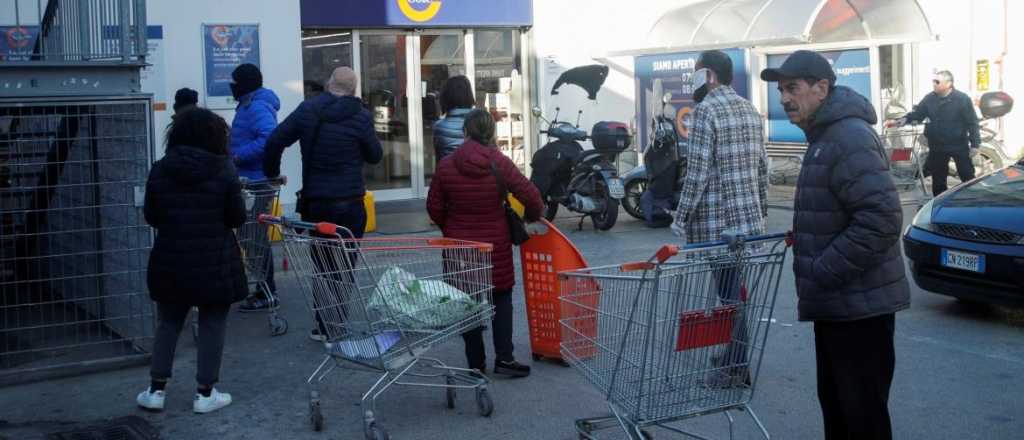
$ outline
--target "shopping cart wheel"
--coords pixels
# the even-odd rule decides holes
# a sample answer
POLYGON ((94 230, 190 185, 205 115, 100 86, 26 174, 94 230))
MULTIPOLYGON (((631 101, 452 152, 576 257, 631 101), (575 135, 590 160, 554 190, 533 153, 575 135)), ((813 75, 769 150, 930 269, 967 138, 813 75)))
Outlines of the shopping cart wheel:
POLYGON ((477 389, 476 399, 480 415, 484 417, 489 417, 493 414, 494 406, 488 388, 481 387, 477 389))
POLYGON ((278 336, 282 335, 286 333, 288 329, 288 324, 287 320, 279 316, 271 316, 270 319, 271 336, 278 336))
POLYGON ((318 432, 322 431, 324 419, 323 418, 320 405, 318 401, 310 401, 310 419, 312 427, 314 431, 318 432))
POLYGON ((449 388, 446 388, 446 403, 448 409, 455 409, 456 389, 450 387, 455 385, 455 381, 454 377, 450 376, 446 376, 445 381, 449 388))
POLYGON ((376 422, 372 422, 366 426, 365 435, 367 440, 389 440, 390 438, 388 434, 384 429, 379 427, 376 422))

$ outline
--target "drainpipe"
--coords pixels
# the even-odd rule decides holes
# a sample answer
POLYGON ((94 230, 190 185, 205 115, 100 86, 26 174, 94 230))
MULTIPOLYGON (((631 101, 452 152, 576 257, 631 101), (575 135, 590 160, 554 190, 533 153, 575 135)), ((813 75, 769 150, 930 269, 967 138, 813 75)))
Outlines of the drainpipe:
MULTIPOLYGON (((1004 27, 1003 38, 1003 48, 998 60, 999 82, 999 90, 1004 92, 1004 86, 1005 58, 1008 54, 1009 47, 1008 46, 1008 28, 1009 0, 1003 0, 1003 23, 1004 27)), ((999 118, 998 123, 998 130, 1000 139, 1005 139, 1005 131, 1004 118, 999 118)))

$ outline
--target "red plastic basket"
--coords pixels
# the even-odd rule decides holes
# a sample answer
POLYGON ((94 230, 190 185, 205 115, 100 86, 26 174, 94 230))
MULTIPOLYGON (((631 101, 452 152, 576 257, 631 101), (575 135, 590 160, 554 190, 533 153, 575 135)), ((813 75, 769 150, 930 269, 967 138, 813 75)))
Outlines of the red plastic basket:
POLYGON ((520 247, 523 279, 532 354, 535 360, 542 358, 561 360, 560 348, 561 338, 560 320, 561 316, 559 272, 579 269, 587 267, 587 263, 578 249, 550 222, 542 220, 548 230, 544 234, 534 235, 520 247))

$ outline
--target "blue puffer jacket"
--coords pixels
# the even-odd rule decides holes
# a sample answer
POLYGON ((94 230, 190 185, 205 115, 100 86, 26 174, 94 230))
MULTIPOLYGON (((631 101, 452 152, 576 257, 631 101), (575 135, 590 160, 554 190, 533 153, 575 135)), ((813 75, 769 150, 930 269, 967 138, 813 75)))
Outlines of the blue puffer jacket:
POLYGON ((270 136, 266 144, 266 159, 263 170, 267 176, 274 177, 280 175, 280 163, 284 148, 299 141, 303 160, 303 196, 309 199, 347 199, 362 196, 365 192, 363 173, 364 163, 377 164, 382 160, 383 150, 374 130, 371 116, 358 98, 348 96, 338 97, 328 93, 324 93, 304 102, 282 122, 270 136), (318 117, 323 119, 316 145, 311 145, 318 117))
POLYGON ((437 163, 443 158, 452 153, 462 145, 464 141, 464 136, 463 127, 465 120, 465 116, 473 109, 469 108, 457 108, 449 111, 444 118, 435 122, 433 126, 433 141, 437 163))
POLYGON ((277 125, 277 113, 280 109, 280 100, 272 90, 264 88, 260 88, 246 95, 241 98, 232 123, 230 137, 230 151, 235 161, 240 176, 253 180, 260 180, 265 178, 263 171, 264 151, 265 143, 277 125))
POLYGON ((863 319, 895 312, 910 307, 910 292, 899 242, 902 225, 902 209, 899 196, 889 173, 882 144, 872 125, 876 123, 876 113, 868 100, 847 87, 839 86, 834 89, 816 115, 812 127, 804 130, 810 143, 805 155, 797 185, 794 208, 793 231, 795 243, 793 248, 799 316, 802 321, 843 321, 863 319))

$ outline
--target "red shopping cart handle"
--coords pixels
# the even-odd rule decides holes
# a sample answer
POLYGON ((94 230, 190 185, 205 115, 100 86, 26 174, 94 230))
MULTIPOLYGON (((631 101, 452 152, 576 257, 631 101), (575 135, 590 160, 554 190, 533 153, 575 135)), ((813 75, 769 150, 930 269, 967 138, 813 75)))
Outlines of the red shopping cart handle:
POLYGON ((283 223, 282 218, 278 217, 268 214, 260 214, 257 219, 259 223, 264 224, 279 224, 283 223))
POLYGON ((659 264, 663 263, 679 253, 679 247, 674 245, 663 245, 650 260, 643 262, 637 262, 627 263, 620 265, 620 271, 627 272, 642 270, 652 270, 655 266, 655 261, 659 264))

